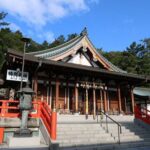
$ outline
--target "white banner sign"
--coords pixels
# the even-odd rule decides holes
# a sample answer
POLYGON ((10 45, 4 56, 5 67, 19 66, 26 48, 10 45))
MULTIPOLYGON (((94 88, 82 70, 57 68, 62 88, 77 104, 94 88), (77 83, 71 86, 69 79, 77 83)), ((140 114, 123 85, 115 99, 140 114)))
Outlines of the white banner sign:
MULTIPOLYGON (((15 81, 21 81, 21 72, 20 71, 12 70, 7 70, 7 73, 6 80, 15 81)), ((22 80, 23 82, 27 82, 28 80, 28 72, 24 72, 23 75, 23 79, 22 80)))

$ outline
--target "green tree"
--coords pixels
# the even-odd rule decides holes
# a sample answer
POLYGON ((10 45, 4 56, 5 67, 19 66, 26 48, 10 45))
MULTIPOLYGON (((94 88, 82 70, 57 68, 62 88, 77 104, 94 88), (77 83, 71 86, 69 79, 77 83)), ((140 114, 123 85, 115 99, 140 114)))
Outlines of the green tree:
POLYGON ((49 43, 45 40, 42 44, 43 49, 48 49, 49 47, 49 43))
POLYGON ((62 35, 60 35, 60 36, 56 38, 53 42, 49 44, 49 48, 52 48, 62 44, 65 43, 65 37, 62 35))
POLYGON ((7 14, 8 13, 0 12, 0 27, 9 25, 10 24, 4 21, 4 20, 7 14))
POLYGON ((63 44, 65 42, 65 38, 64 35, 60 35, 57 39, 57 41, 60 43, 58 44, 63 44))
POLYGON ((101 52, 105 57, 115 65, 124 70, 130 73, 133 73, 146 75, 150 75, 150 39, 149 39, 142 40, 142 43, 138 44, 135 42, 131 43, 126 49, 126 50, 119 52, 120 51, 114 52, 115 51, 109 52, 101 52))
POLYGON ((68 34, 67 41, 68 41, 78 36, 78 34, 76 33, 72 33, 74 34, 68 34))
MULTIPOLYGON (((5 46, 4 41, 2 37, 2 34, 0 33, 0 69, 4 61, 4 60, 5 46)), ((4 21, 4 20, 7 14, 8 13, 0 12, 0 32, 1 32, 2 27, 5 26, 9 25, 10 24, 4 21)))
POLYGON ((27 47, 26 52, 33 52, 41 50, 42 50, 46 49, 42 46, 44 45, 41 45, 31 39, 31 40, 27 47))

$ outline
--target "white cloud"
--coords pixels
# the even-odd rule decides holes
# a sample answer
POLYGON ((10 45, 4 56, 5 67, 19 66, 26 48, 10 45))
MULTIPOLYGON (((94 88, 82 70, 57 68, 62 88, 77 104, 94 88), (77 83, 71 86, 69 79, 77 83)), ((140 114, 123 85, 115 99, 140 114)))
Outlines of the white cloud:
MULTIPOLYGON (((24 23, 24 27, 22 25, 22 29, 24 30, 24 36, 30 36, 34 37, 36 35, 40 41, 46 40, 51 43, 54 39, 54 33, 50 31, 45 31, 44 26, 49 23, 51 23, 58 20, 70 15, 77 13, 85 12, 90 10, 90 5, 91 3, 96 4, 100 0, 0 0, 0 9, 5 12, 6 12, 11 16, 15 17, 15 20, 20 21, 24 23), (27 29, 23 29, 25 27, 27 29)), ((21 28, 17 25, 17 22, 10 24, 10 27, 13 31, 20 30, 21 32, 21 28)))
POLYGON ((101 1, 99 0, 89 0, 89 3, 95 3, 97 4, 101 1))
POLYGON ((22 30, 21 29, 17 24, 14 23, 11 23, 9 26, 12 31, 22 30))
POLYGON ((37 35, 38 38, 43 39, 49 42, 55 41, 54 40, 54 33, 49 31, 50 32, 46 32, 40 33, 37 35))
POLYGON ((75 12, 88 11, 89 9, 89 5, 88 7, 89 2, 96 3, 97 3, 98 0, 0 0, 0 9, 1 9, 16 17, 17 19, 21 19, 22 20, 26 23, 31 26, 34 25, 41 27, 42 27, 47 24, 45 23, 51 22, 64 17, 71 14, 75 12))
POLYGON ((54 40, 54 34, 51 32, 46 32, 45 34, 44 32, 45 39, 49 42, 55 41, 54 40))

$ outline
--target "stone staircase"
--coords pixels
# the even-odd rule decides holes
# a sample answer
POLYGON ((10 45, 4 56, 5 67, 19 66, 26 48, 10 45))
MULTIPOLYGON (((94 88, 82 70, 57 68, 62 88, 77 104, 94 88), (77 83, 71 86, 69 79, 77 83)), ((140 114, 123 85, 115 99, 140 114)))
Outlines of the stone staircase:
POLYGON ((23 137, 17 138, 19 137, 14 137, 14 132, 20 129, 21 120, 18 118, 0 118, 0 127, 5 127, 4 132, 4 137, 3 142, 4 143, 0 144, 0 150, 35 150, 33 149, 42 150, 49 150, 51 145, 47 142, 49 142, 49 139, 45 140, 48 134, 47 135, 46 129, 44 125, 40 119, 30 118, 28 122, 28 127, 32 132, 32 137, 23 137))
POLYGON ((88 120, 85 119, 85 116, 81 115, 77 116, 73 115, 59 115, 58 118, 57 143, 58 141, 59 145, 59 146, 61 150, 112 150, 118 150, 122 149, 125 150, 129 148, 133 148, 137 149, 139 147, 150 146, 150 131, 145 128, 140 124, 134 122, 134 117, 132 116, 111 116, 112 118, 121 124, 122 128, 122 133, 120 137, 121 144, 118 144, 118 128, 116 124, 109 120, 108 121, 108 128, 109 132, 107 134, 106 130, 105 117, 103 118, 102 125, 102 127, 100 123, 97 123, 97 120, 93 120, 93 116, 89 116, 88 120))
MULTIPOLYGON (((122 128, 122 133, 120 139, 121 137, 121 143, 119 147, 122 147, 122 149, 132 148, 132 147, 136 149, 139 147, 142 147, 149 146, 148 150, 149 148, 150 150, 150 130, 149 130, 143 126, 140 122, 135 122, 134 117, 135 116, 111 116, 112 118, 121 124, 122 128)), ((112 124, 108 127, 111 129, 109 129, 112 136, 114 136, 116 132, 115 132, 116 130, 114 126, 116 125, 112 124)))

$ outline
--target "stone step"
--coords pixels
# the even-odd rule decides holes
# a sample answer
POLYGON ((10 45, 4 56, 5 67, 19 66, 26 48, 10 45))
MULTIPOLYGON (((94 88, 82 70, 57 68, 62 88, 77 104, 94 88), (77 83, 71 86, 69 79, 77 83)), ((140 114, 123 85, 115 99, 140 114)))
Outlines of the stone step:
POLYGON ((98 140, 92 139, 89 140, 87 139, 82 140, 84 139, 80 140, 82 139, 77 139, 75 140, 69 140, 59 141, 58 139, 59 144, 60 142, 60 147, 76 146, 86 145, 84 146, 91 145, 96 145, 101 144, 99 145, 106 144, 110 144, 115 143, 117 142, 113 139, 104 139, 106 140, 102 139, 96 139, 98 140))
POLYGON ((75 146, 70 146, 70 147, 68 146, 60 147, 60 150, 125 150, 129 148, 133 148, 135 149, 141 147, 150 146, 150 142, 146 142, 140 141, 142 142, 131 142, 130 144, 126 143, 118 144, 106 144, 108 145, 102 144, 89 145, 75 146))
POLYGON ((136 137, 145 138, 150 138, 150 134, 138 134, 140 135, 136 134, 132 135, 133 134, 127 134, 125 135, 121 135, 121 137, 130 137, 128 138, 132 137, 136 137))
POLYGON ((93 130, 96 129, 94 130, 103 129, 99 126, 93 126, 85 127, 87 126, 74 127, 67 126, 65 127, 56 127, 60 130, 70 130, 68 129, 73 130, 75 129, 80 130, 88 130, 92 128, 93 130))
POLYGON ((94 145, 90 145, 86 146, 87 145, 82 146, 78 146, 66 147, 60 147, 60 150, 113 150, 114 144, 106 144, 108 145, 102 144, 98 144, 94 145))
MULTIPOLYGON (((150 135, 146 133, 142 133, 138 134, 131 132, 127 132, 129 133, 124 133, 120 134, 120 137, 134 137, 138 136, 142 138, 146 137, 150 137, 150 135)), ((118 137, 118 133, 110 133, 110 135, 114 137, 114 136, 118 137)))
POLYGON ((60 149, 71 150, 121 150, 130 147, 132 148, 140 146, 145 146, 150 145, 150 135, 148 131, 144 128, 135 123, 134 122, 134 117, 132 116, 110 116, 112 117, 121 124, 122 128, 122 134, 120 134, 121 144, 117 144, 118 140, 118 126, 114 123, 108 119, 108 128, 109 132, 107 133, 106 134, 106 129, 105 118, 103 119, 102 128, 100 123, 94 122, 91 117, 89 121, 85 120, 84 116, 80 116, 79 119, 76 115, 76 117, 70 118, 69 119, 67 123, 67 118, 64 119, 66 123, 60 123, 58 126, 58 140, 60 144, 60 149))
MULTIPOLYGON (((79 135, 83 135, 87 136, 96 135, 102 135, 107 133, 105 131, 101 132, 96 132, 90 131, 92 132, 81 132, 83 133, 77 132, 72 132, 74 133, 66 132, 59 132, 58 131, 57 136, 62 136, 63 138, 64 134, 66 136, 76 135, 74 136, 79 135)), ((110 133, 109 135, 111 135, 110 133)))
POLYGON ((133 141, 150 141, 150 138, 148 137, 144 137, 144 138, 137 136, 133 136, 135 137, 121 137, 121 140, 125 142, 130 141, 128 142, 133 141))
POLYGON ((97 130, 103 128, 99 126, 91 126, 87 127, 83 126, 79 127, 73 127, 67 126, 65 127, 56 127, 60 130, 70 130, 68 129, 73 130, 75 129, 80 130, 88 130, 92 128, 93 129, 97 130))
MULTIPOLYGON (((129 127, 125 125, 121 125, 121 128, 124 129, 145 129, 141 127, 133 124, 131 127, 129 127)), ((108 127, 111 128, 117 128, 119 126, 115 124, 108 124, 108 127)), ((102 124, 103 127, 106 127, 106 124, 102 124)), ((101 124, 100 125, 101 127, 101 124)))
MULTIPOLYGON (((115 150, 125 150, 129 148, 134 148, 134 150, 136 150, 136 148, 148 146, 150 146, 150 142, 148 141, 149 142, 145 141, 141 141, 135 142, 134 141, 129 143, 128 142, 126 143, 122 143, 119 145, 115 145, 115 150)), ((148 149, 147 148, 147 150, 148 150, 148 149)))
POLYGON ((128 136, 133 135, 147 135, 148 134, 149 136, 149 133, 145 132, 140 132, 140 134, 134 133, 136 132, 124 132, 120 134, 122 136, 126 136, 130 135, 128 136))
POLYGON ((90 130, 92 129, 88 130, 75 130, 77 129, 71 130, 59 130, 58 128, 57 132, 60 133, 78 133, 78 134, 82 133, 80 134, 89 132, 92 133, 105 133, 106 131, 101 129, 97 130, 90 130))
MULTIPOLYGON (((132 132, 136 133, 137 131, 137 133, 144 132, 148 132, 144 129, 139 128, 135 129, 127 129, 123 128, 121 129, 123 133, 126 132, 132 132)), ((118 130, 118 128, 116 128, 108 127, 109 132, 110 131, 117 132, 118 130)), ((105 129, 106 129, 106 127, 102 127, 105 129)))
POLYGON ((108 134, 104 134, 106 133, 102 134, 92 134, 88 133, 86 134, 63 134, 65 135, 61 134, 57 134, 57 137, 91 137, 89 136, 94 137, 96 137, 107 136, 105 135, 110 136, 112 135, 108 134))
POLYGON ((58 127, 57 131, 60 132, 82 132, 80 133, 85 132, 101 132, 105 131, 105 130, 101 128, 97 129, 75 129, 77 128, 73 129, 69 129, 67 130, 59 129, 58 127))
MULTIPOLYGON (((138 132, 134 132, 126 131, 128 132, 123 132, 119 135, 125 136, 132 135, 145 135, 150 133, 143 131, 138 132)), ((118 134, 118 131, 109 131, 110 134, 114 135, 118 134)))
POLYGON ((69 139, 67 140, 72 139, 78 139, 76 138, 80 139, 78 138, 82 139, 86 139, 84 138, 89 139, 98 139, 103 138, 101 139, 106 138, 110 138, 110 135, 109 134, 105 134, 99 135, 101 134, 96 135, 98 134, 92 135, 88 134, 86 135, 82 134, 84 135, 73 135, 67 136, 69 135, 59 136, 58 134, 57 138, 58 140, 62 139, 60 140, 66 139, 64 140, 69 139))
POLYGON ((89 127, 97 127, 101 126, 101 125, 97 123, 95 124, 84 124, 86 123, 82 124, 78 123, 79 124, 57 124, 57 127, 84 127, 84 126, 88 128, 89 127))

